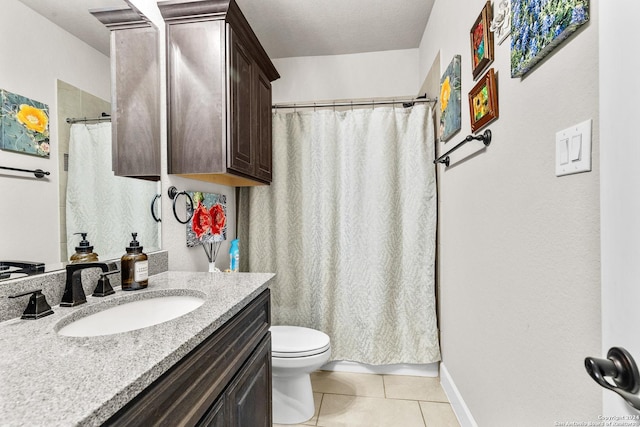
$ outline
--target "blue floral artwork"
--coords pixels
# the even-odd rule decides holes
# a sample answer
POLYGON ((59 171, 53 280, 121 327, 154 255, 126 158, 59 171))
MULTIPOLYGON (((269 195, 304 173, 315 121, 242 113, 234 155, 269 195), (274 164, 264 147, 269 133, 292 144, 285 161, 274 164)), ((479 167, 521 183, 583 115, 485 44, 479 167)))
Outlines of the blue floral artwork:
POLYGON ((49 126, 49 110, 46 104, 0 89, 0 149, 26 154, 49 158, 50 154, 49 126))
POLYGON ((440 89, 440 105, 441 111, 439 128, 440 140, 445 141, 451 138, 455 133, 461 129, 461 55, 455 55, 441 78, 440 89))
POLYGON ((511 77, 521 77, 528 73, 533 67, 563 41, 589 20, 589 0, 512 0, 511 43, 511 77))

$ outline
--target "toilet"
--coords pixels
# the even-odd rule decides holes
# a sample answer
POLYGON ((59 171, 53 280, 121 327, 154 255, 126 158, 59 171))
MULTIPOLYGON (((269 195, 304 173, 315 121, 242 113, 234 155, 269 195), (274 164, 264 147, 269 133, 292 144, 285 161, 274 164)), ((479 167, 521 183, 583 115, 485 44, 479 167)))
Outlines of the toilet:
POLYGON ((293 326, 274 326, 270 327, 272 342, 272 378, 273 400, 273 424, 297 424, 308 420, 313 417, 315 410, 310 376, 311 372, 317 370, 329 360, 331 352, 330 339, 328 335, 322 332, 309 328, 293 326))

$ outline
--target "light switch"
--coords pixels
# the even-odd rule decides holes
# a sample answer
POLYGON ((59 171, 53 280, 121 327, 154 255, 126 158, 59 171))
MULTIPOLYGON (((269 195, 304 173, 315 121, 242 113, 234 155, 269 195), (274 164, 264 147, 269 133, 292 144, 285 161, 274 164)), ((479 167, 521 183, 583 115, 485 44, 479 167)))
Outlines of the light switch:
POLYGON ((560 142, 559 146, 560 154, 559 152, 560 160, 560 164, 563 165, 567 164, 569 161, 569 150, 568 146, 569 140, 567 139, 562 139, 560 142))
POLYGON ((556 133, 556 163, 555 161, 556 176, 560 176, 582 172, 591 171, 591 119, 583 122, 556 133))
POLYGON ((572 162, 578 161, 580 160, 582 143, 582 138, 581 134, 576 134, 578 135, 572 135, 571 139, 570 154, 570 158, 572 162))

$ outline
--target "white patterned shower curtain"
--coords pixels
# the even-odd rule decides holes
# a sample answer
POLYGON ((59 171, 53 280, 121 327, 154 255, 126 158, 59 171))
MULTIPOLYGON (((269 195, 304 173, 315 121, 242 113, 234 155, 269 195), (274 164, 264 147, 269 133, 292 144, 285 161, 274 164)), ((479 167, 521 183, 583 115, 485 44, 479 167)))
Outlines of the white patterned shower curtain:
POLYGON ((67 248, 69 257, 75 252, 75 248, 80 240, 80 236, 73 236, 72 233, 87 232, 89 240, 101 261, 119 258, 123 255, 132 238, 131 233, 138 232, 137 239, 146 251, 158 250, 160 246, 158 225, 151 215, 151 203, 153 198, 159 191, 159 183, 130 178, 116 177, 112 171, 111 134, 111 123, 85 124, 72 124, 70 131, 68 173, 66 201, 67 248))
POLYGON ((326 332, 332 340, 332 360, 349 360, 368 364, 427 363, 440 361, 435 305, 434 269, 436 222, 436 189, 434 159, 434 133, 430 108, 424 104, 409 108, 379 108, 337 112, 328 110, 273 114, 273 158, 274 182, 269 186, 244 189, 240 192, 240 212, 239 229, 241 256, 245 271, 277 273, 272 286, 272 323, 311 327, 326 332))

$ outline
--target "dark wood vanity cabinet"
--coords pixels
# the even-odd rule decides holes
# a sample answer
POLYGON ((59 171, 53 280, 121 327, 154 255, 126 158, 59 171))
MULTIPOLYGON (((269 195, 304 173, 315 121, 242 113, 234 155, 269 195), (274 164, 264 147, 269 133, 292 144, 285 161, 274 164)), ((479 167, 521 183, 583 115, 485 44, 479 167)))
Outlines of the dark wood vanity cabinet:
POLYGON ((266 290, 252 302, 212 334, 105 423, 114 426, 196 426, 231 427, 272 427, 271 392, 271 340, 269 331, 270 321, 270 290, 266 290))
POLYGON ((111 44, 111 72, 112 94, 111 98, 112 146, 112 168, 116 176, 132 177, 156 181, 160 179, 161 156, 160 151, 160 88, 159 43, 158 33, 147 20, 130 8, 109 8, 89 11, 110 30, 111 44))
POLYGON ((158 4, 167 25, 168 131, 168 173, 233 186, 268 184, 272 181, 271 158, 271 84, 279 75, 234 0, 199 0, 186 2, 170 0, 158 4))

